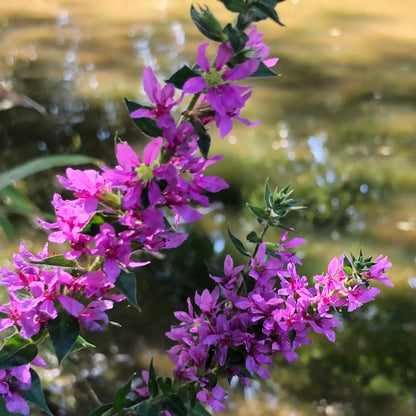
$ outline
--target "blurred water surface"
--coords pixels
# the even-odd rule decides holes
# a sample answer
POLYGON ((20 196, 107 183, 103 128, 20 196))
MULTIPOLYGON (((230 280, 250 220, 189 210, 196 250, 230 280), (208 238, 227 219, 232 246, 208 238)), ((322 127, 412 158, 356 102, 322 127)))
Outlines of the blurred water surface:
MULTIPOLYGON (((385 289, 376 304, 345 318, 346 326, 339 332, 336 346, 322 340, 301 351, 301 360, 289 366, 280 359, 271 384, 257 384, 232 398, 229 414, 334 415, 409 415, 415 413, 416 391, 416 304, 416 210, 416 35, 413 0, 367 2, 326 0, 314 2, 291 0, 277 7, 285 28, 268 22, 258 25, 275 56, 279 56, 278 78, 252 81, 256 87, 244 115, 251 120, 262 120, 262 125, 252 130, 238 125, 222 142, 213 131, 212 154, 225 153, 225 160, 212 168, 212 174, 222 175, 232 187, 218 198, 218 209, 190 228, 191 236, 184 249, 140 273, 140 296, 144 311, 140 318, 122 307, 111 317, 124 326, 90 337, 98 349, 71 358, 61 374, 57 369, 47 370, 44 376, 50 398, 66 411, 56 414, 89 414, 85 409, 93 409, 95 393, 104 403, 131 371, 146 367, 152 354, 160 371, 168 372, 171 366, 163 352, 167 345, 162 333, 173 323, 171 312, 182 306, 186 297, 210 284, 207 278, 203 258, 219 265, 230 248, 225 232, 227 223, 243 238, 255 223, 241 207, 248 200, 260 202, 263 181, 268 176, 272 185, 284 186, 290 182, 309 209, 290 221, 309 242, 302 250, 305 273, 320 273, 331 256, 364 248, 367 255, 387 254, 394 264, 395 289, 385 289)), ((198 44, 205 41, 189 19, 190 1, 145 0, 93 1, 14 0, 0 2, 0 86, 34 100, 40 107, 18 105, 4 95, 0 102, 0 172, 40 155, 83 153, 114 164, 114 137, 116 133, 139 150, 146 142, 128 118, 122 97, 145 101, 141 83, 142 69, 150 65, 162 81, 186 63, 193 64, 198 44)), ((50 210, 49 200, 59 187, 52 173, 36 175, 17 185, 43 210, 50 210)), ((37 248, 46 237, 39 231, 27 235, 27 223, 17 216, 13 219, 30 247, 37 248)), ((1 266, 8 265, 17 243, 1 240, 1 266)), ((207 2, 225 24, 230 16, 218 1, 207 2)))

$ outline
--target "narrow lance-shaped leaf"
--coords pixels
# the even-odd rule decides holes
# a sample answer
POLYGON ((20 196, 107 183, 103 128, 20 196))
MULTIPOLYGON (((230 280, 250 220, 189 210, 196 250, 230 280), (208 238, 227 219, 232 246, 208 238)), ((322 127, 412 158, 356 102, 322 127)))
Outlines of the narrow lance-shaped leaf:
POLYGON ((238 54, 245 46, 249 38, 246 33, 245 33, 234 28, 231 24, 227 24, 224 28, 223 30, 225 35, 227 36, 233 50, 234 54, 238 54))
POLYGON ((126 407, 132 403, 132 401, 126 397, 131 391, 131 385, 132 381, 135 376, 135 374, 133 374, 129 379, 117 392, 115 397, 113 406, 115 411, 119 412, 125 407, 126 407))
POLYGON ((270 77, 274 77, 278 75, 276 72, 271 69, 261 61, 260 60, 258 69, 252 74, 249 76, 253 78, 255 77, 257 78, 264 77, 262 78, 270 77))
POLYGON ((79 335, 80 329, 78 319, 63 311, 58 314, 56 319, 48 321, 48 330, 59 364, 60 364, 65 357, 73 348, 79 335))
POLYGON ((167 80, 166 79, 166 83, 170 83, 174 85, 177 89, 182 89, 185 82, 191 78, 200 76, 201 75, 194 71, 186 65, 185 64, 182 68, 177 71, 167 80))
POLYGON ((40 157, 1 173, 0 176, 0 190, 14 182, 30 175, 47 170, 48 169, 56 167, 73 165, 88 164, 98 164, 98 159, 82 155, 53 155, 51 156, 46 156, 40 157))
POLYGON ((262 4, 264 3, 258 2, 253 2, 249 5, 257 9, 257 13, 255 15, 255 20, 264 20, 268 17, 270 18, 277 23, 282 26, 284 26, 284 25, 280 20, 273 6, 262 4))
POLYGON ((190 120, 198 136, 198 142, 197 142, 199 150, 204 158, 207 160, 211 142, 211 138, 207 131, 205 127, 200 120, 195 117, 191 117, 190 120))
POLYGON ((40 379, 37 373, 32 369, 30 369, 31 379, 31 385, 30 389, 20 392, 21 396, 28 401, 34 404, 41 409, 50 416, 54 416, 53 415, 46 403, 42 388, 40 379))
POLYGON ((190 411, 190 416, 211 416, 211 413, 200 403, 196 403, 191 412, 190 411))
POLYGON ((112 413, 113 405, 113 403, 107 403, 109 404, 105 404, 96 409, 88 415, 91 416, 105 416, 107 412, 108 415, 112 413))
POLYGON ((149 374, 148 387, 149 391, 152 396, 156 396, 158 393, 158 386, 156 378, 156 374, 153 365, 153 358, 150 363, 149 370, 149 374))
MULTIPOLYGON (((156 121, 153 119, 144 117, 142 118, 132 118, 133 121, 139 128, 143 133, 151 137, 155 137, 162 136, 163 134, 162 130, 158 127, 156 121)), ((131 113, 136 110, 142 108, 150 108, 125 98, 125 100, 129 113, 131 113)))
POLYGON ((79 335, 76 340, 70 352, 74 352, 87 348, 95 348, 95 345, 92 344, 87 341, 81 336, 79 335))
POLYGON ((264 200, 267 208, 272 208, 271 198, 272 194, 270 187, 269 188, 268 177, 265 182, 264 193, 264 200))
POLYGON ((142 311, 140 307, 137 300, 137 286, 136 277, 133 273, 129 273, 125 271, 121 271, 120 275, 117 278, 115 285, 118 290, 124 295, 125 295, 130 304, 135 307, 138 311, 142 311))
POLYGON ((166 380, 163 380, 163 377, 158 377, 157 380, 157 382, 159 386, 163 393, 164 394, 167 396, 171 394, 172 394, 172 382, 170 378, 166 378, 166 380))
POLYGON ((210 274, 216 277, 225 278, 226 276, 223 270, 223 269, 216 268, 216 267, 210 264, 206 261, 205 260, 205 264, 210 274))
POLYGON ((173 395, 168 396, 166 400, 166 403, 169 411, 173 413, 174 415, 179 416, 187 416, 187 410, 181 398, 175 394, 171 394, 173 395))
POLYGON ((29 339, 29 340, 22 338, 19 334, 15 334, 7 339, 3 345, 0 351, 0 369, 5 369, 27 364, 33 360, 37 356, 38 350, 36 345, 29 339))
POLYGON ((80 232, 80 233, 88 235, 93 236, 97 235, 100 231, 100 226, 106 222, 102 215, 95 213, 90 219, 86 225, 85 223, 85 225, 80 232))
POLYGON ((233 235, 229 229, 227 229, 228 231, 229 236, 232 242, 238 251, 245 256, 250 257, 250 254, 243 244, 238 238, 233 235))
POLYGON ((56 267, 56 266, 69 273, 73 272, 78 270, 77 264, 75 260, 70 260, 66 259, 63 255, 57 255, 53 256, 47 257, 38 261, 36 261, 25 259, 26 262, 43 270, 54 272, 56 267))
POLYGON ((228 10, 235 12, 242 12, 246 10, 248 8, 247 7, 244 0, 220 0, 225 6, 228 10))
POLYGON ((261 244, 263 241, 257 234, 255 231, 251 231, 246 237, 246 240, 252 243, 259 244, 261 244))
POLYGON ((264 220, 268 220, 269 216, 265 209, 260 207, 255 206, 248 203, 246 203, 246 206, 256 215, 258 219, 264 220))
POLYGON ((159 412, 159 408, 157 406, 149 404, 147 401, 143 401, 134 409, 136 410, 138 415, 141 416, 158 416, 159 412))

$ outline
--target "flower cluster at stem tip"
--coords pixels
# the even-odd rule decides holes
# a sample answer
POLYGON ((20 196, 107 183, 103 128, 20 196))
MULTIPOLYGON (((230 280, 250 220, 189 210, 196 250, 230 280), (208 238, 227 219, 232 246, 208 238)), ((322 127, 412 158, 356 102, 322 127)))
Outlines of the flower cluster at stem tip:
MULTIPOLYGON (((240 34, 245 43, 237 48, 227 39, 220 43, 212 62, 207 57, 208 42, 199 46, 194 70, 188 69, 186 79, 175 79, 162 86, 149 66, 143 70, 143 87, 151 105, 136 104, 134 109, 129 108, 131 117, 153 139, 145 146, 141 158, 127 142, 116 139, 116 167, 100 166, 100 170, 67 168, 65 176, 57 176, 61 185, 73 194, 73 200, 56 193, 51 201, 57 215, 54 222, 38 221, 49 232, 48 241, 63 248, 61 254, 50 253, 48 244, 37 254, 31 253, 22 242, 19 253, 13 255, 13 268, 0 268, 1 284, 8 290, 9 301, 0 306, 0 330, 14 330, 14 335, 4 344, 16 359, 5 358, 0 349, 0 398, 9 412, 27 416, 30 411, 24 393, 32 388, 33 365, 47 365, 38 354, 37 345, 49 336, 59 356, 66 356, 73 344, 65 351, 51 329, 65 315, 76 328, 81 326, 90 331, 102 331, 109 323, 108 312, 116 302, 135 299, 125 283, 136 278, 129 270, 147 265, 150 261, 142 257, 144 253, 155 253, 180 246, 188 236, 178 228, 182 222, 192 223, 202 216, 200 207, 209 207, 208 193, 217 193, 229 186, 222 178, 206 175, 206 169, 220 160, 222 156, 208 157, 201 144, 209 136, 206 126, 214 122, 223 138, 232 130, 235 119, 253 128, 259 122, 251 122, 240 115, 252 93, 252 87, 237 85, 261 68, 271 69, 279 58, 268 58, 271 49, 261 41, 263 36, 254 25, 249 25, 244 36, 240 34), (189 104, 177 121, 174 116, 176 109, 190 96, 189 104)), ((266 225, 246 266, 234 266, 234 260, 228 255, 225 259, 223 271, 211 274, 216 288, 195 294, 194 300, 188 299, 188 310, 174 313, 179 322, 166 334, 174 343, 168 353, 174 364, 174 379, 194 389, 196 399, 217 411, 225 410, 226 393, 217 380, 234 376, 247 386, 254 374, 268 379, 273 356, 280 353, 289 361, 297 360, 296 348, 312 342, 308 337, 311 330, 335 341, 335 328, 340 324, 333 311, 345 306, 349 312, 374 299, 379 290, 368 285, 372 279, 391 285, 385 273, 391 264, 382 255, 375 260, 345 256, 331 260, 326 274, 314 276, 312 284, 305 276, 298 276, 296 266, 301 263, 292 250, 306 241, 298 237, 288 241, 288 231, 283 232, 280 242, 271 249, 263 238, 269 223, 266 213, 261 216, 266 225)), ((150 372, 143 372, 144 387, 131 389, 135 399, 126 399, 126 407, 144 403, 166 415, 175 415, 170 404, 177 393, 167 393, 166 407, 162 399, 154 405, 154 378, 150 372)))

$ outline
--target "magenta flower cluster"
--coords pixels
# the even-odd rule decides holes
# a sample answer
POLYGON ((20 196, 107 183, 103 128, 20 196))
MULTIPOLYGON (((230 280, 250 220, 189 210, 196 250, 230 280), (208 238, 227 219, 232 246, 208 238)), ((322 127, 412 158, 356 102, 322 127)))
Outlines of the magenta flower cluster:
POLYGON ((290 250, 306 241, 298 238, 285 242, 288 232, 284 232, 277 252, 267 253, 265 242, 260 245, 256 258, 251 258, 249 268, 242 265, 234 267, 233 260, 229 255, 225 258, 223 276, 210 276, 218 285, 211 291, 205 289, 201 294, 195 293, 194 304, 188 299, 188 311, 175 312, 175 317, 181 322, 166 334, 175 344, 168 352, 175 365, 174 378, 197 382, 199 390, 197 397, 217 411, 225 410, 226 394, 222 387, 212 381, 214 375, 225 377, 237 376, 244 385, 250 385, 249 376, 255 374, 266 379, 270 377, 267 367, 273 367, 272 357, 280 352, 289 362, 297 359, 296 347, 313 342, 307 337, 311 330, 326 337, 331 342, 335 341, 335 328, 342 323, 333 315, 334 310, 343 307, 351 311, 374 299, 380 290, 368 285, 373 279, 392 287, 385 272, 392 264, 384 257, 379 256, 369 270, 353 277, 346 274, 342 266, 344 256, 330 260, 327 273, 315 276, 311 285, 306 277, 297 275, 296 265, 301 263, 290 250))

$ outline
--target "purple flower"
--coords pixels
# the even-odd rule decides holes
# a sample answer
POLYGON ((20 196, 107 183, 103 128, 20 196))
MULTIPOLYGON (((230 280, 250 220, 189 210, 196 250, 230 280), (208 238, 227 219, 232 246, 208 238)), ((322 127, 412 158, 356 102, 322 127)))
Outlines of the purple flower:
POLYGON ((31 383, 30 364, 29 364, 7 369, 0 369, 0 396, 4 399, 7 410, 12 413, 19 413, 28 416, 30 411, 28 403, 19 394, 20 391, 24 391, 30 389, 31 383))
POLYGON ((370 271, 363 274, 366 279, 373 279, 378 281, 388 286, 392 287, 395 285, 389 281, 392 277, 388 277, 385 273, 391 266, 393 264, 386 259, 388 258, 381 255, 375 259, 375 265, 370 268, 370 271))
POLYGON ((150 118, 156 118, 156 122, 160 128, 168 127, 174 124, 170 113, 172 108, 176 105, 180 104, 182 100, 183 95, 177 100, 174 99, 175 91, 174 85, 169 83, 162 88, 150 67, 146 67, 143 72, 143 86, 146 93, 152 103, 151 109, 143 108, 134 111, 130 114, 131 118, 141 118, 145 117, 150 118))
POLYGON ((247 31, 247 36, 248 34, 249 39, 246 43, 245 47, 253 50, 256 57, 260 59, 267 67, 272 67, 278 62, 279 58, 271 58, 267 59, 270 53, 270 48, 265 44, 261 42, 263 38, 264 34, 260 32, 257 32, 257 28, 256 25, 252 25, 247 31))
POLYGON ((226 399, 226 394, 220 386, 216 385, 211 391, 204 389, 197 393, 197 399, 208 404, 214 410, 218 412, 225 411, 226 407, 223 403, 226 399))
POLYGON ((251 123, 239 115, 247 100, 251 94, 250 87, 242 87, 233 85, 230 81, 237 81, 244 80, 256 71, 259 65, 258 59, 254 58, 247 60, 236 67, 226 69, 226 64, 233 56, 233 52, 229 44, 220 44, 215 62, 215 66, 213 68, 206 57, 207 43, 199 45, 197 58, 197 62, 203 74, 199 77, 193 77, 186 81, 183 87, 184 91, 189 94, 204 93, 201 99, 201 103, 208 101, 214 111, 216 124, 220 131, 221 137, 225 137, 232 129, 232 118, 238 119, 252 128, 259 123, 251 123))

